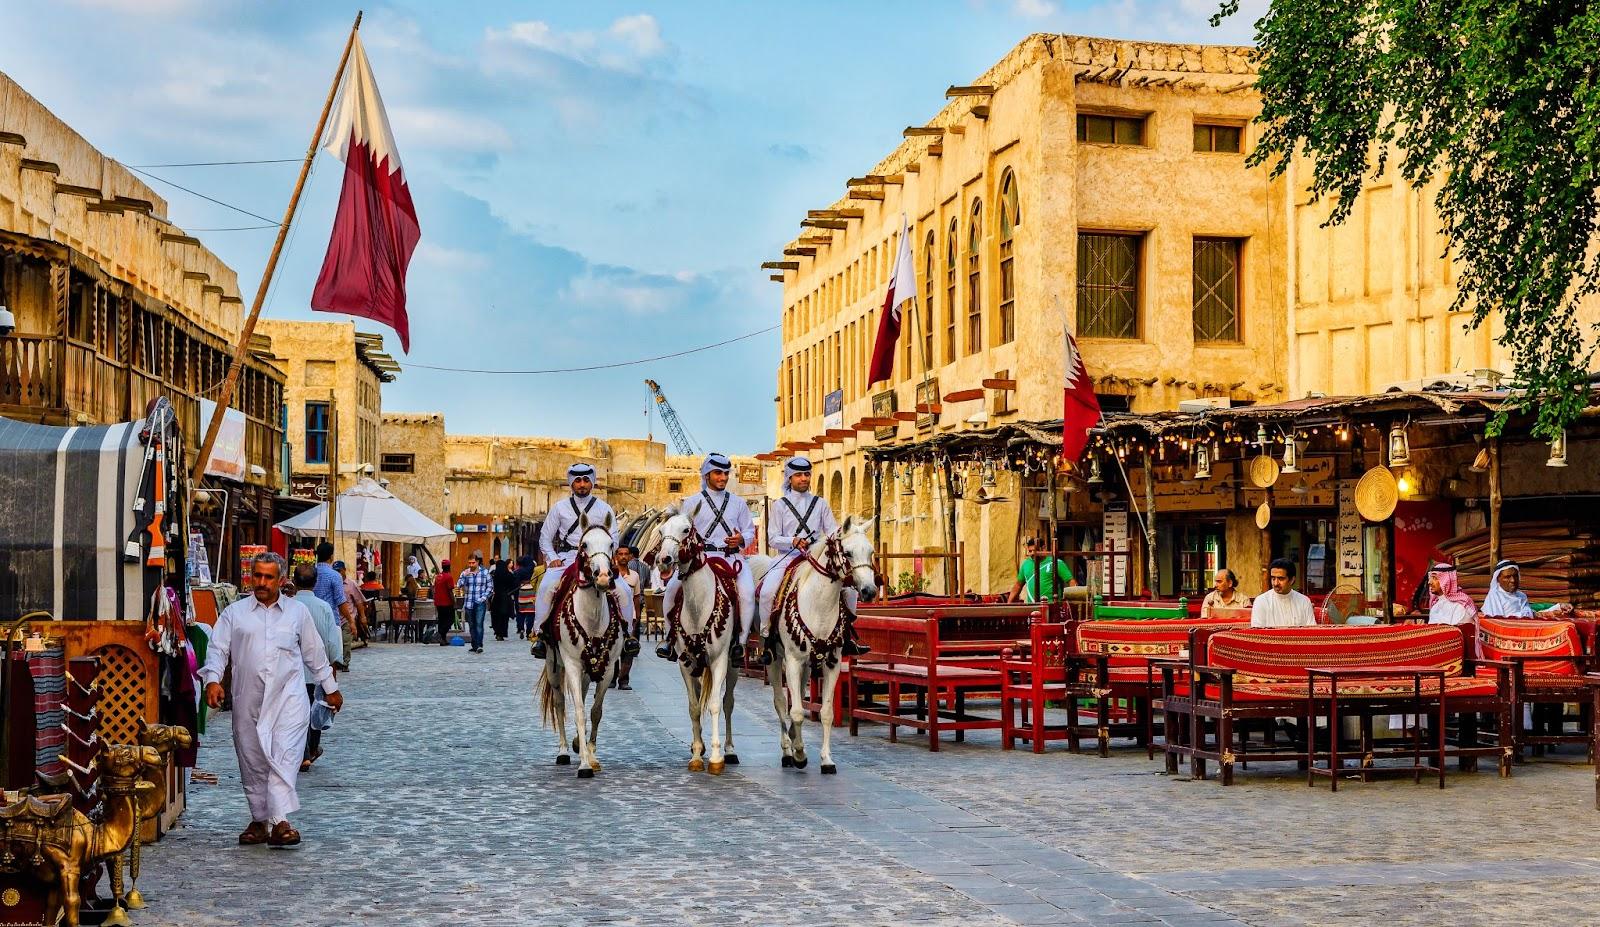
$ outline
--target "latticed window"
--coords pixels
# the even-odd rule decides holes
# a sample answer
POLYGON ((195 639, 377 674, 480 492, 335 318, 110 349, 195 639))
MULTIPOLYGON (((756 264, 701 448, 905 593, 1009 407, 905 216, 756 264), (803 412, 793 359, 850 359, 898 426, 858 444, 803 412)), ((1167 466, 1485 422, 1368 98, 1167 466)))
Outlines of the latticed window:
POLYGON ((946 325, 944 362, 947 364, 955 362, 957 349, 956 332, 957 304, 957 285, 958 223, 956 219, 952 219, 948 230, 946 248, 946 282, 945 315, 946 325))
POLYGON ((982 297, 981 284, 982 202, 974 200, 969 223, 967 250, 967 301, 966 354, 977 353, 982 347, 982 297))
POLYGON ((1193 310, 1194 340, 1199 341, 1239 341, 1238 310, 1240 241, 1236 239, 1195 238, 1193 242, 1193 310))
POLYGON ((1077 330, 1083 337, 1136 338, 1138 334, 1140 235, 1079 232, 1078 237, 1077 272, 1077 330))
POLYGON ((1000 299, 998 317, 998 344, 1011 343, 1015 338, 1015 307, 1014 240, 1015 228, 1020 222, 1019 197, 1014 173, 1009 170, 1003 176, 1001 184, 1000 207, 998 212, 999 232, 999 269, 1000 299))
POLYGON ((935 232, 931 230, 926 235, 925 244, 923 278, 922 321, 923 353, 923 362, 926 367, 935 361, 934 348, 934 305, 935 285, 934 281, 936 240, 935 232))

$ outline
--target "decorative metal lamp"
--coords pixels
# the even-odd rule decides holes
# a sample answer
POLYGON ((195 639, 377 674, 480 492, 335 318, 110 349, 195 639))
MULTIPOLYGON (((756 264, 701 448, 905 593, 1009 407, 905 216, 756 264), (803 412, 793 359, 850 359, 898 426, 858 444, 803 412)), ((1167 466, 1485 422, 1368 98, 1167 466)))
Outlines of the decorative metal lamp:
POLYGON ((1285 440, 1285 449, 1283 457, 1283 464, 1281 472, 1285 474, 1291 474, 1299 472, 1297 465, 1298 457, 1298 449, 1296 439, 1291 435, 1285 440))
POLYGON ((900 472, 901 491, 900 496, 912 496, 915 494, 913 469, 911 465, 906 465, 900 472))
POLYGON ((1388 437, 1388 466, 1392 468, 1410 464, 1410 451, 1408 437, 1405 426, 1396 421, 1391 427, 1388 437))
POLYGON ((997 483, 994 464, 992 460, 987 459, 983 462, 982 471, 982 479, 981 484, 984 489, 996 489, 997 483))
POLYGON ((1211 477, 1211 462, 1212 454, 1210 446, 1206 443, 1202 442, 1195 445, 1195 479, 1205 479, 1211 477))
POLYGON ((1564 468, 1568 466, 1568 450, 1566 429, 1562 429, 1550 443, 1550 454, 1545 466, 1564 468))
POLYGON ((1255 442, 1264 450, 1268 442, 1268 435, 1265 424, 1261 422, 1258 426, 1255 438, 1255 442))
POLYGON ((1089 459, 1089 470, 1086 484, 1092 486, 1103 485, 1104 481, 1102 474, 1100 461, 1098 455, 1091 455, 1089 459))

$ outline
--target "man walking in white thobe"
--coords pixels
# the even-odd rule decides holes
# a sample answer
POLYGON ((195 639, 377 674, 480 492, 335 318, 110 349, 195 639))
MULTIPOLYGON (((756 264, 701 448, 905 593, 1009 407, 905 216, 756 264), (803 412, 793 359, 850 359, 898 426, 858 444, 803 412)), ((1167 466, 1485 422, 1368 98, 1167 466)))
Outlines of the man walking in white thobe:
POLYGON ((298 846, 301 837, 286 817, 300 808, 295 786, 309 726, 310 707, 302 687, 306 670, 326 694, 325 701, 336 712, 342 707, 342 698, 312 616, 303 605, 279 594, 286 564, 279 555, 265 552, 252 559, 253 597, 233 603, 220 614, 212 632, 205 665, 200 671, 208 706, 219 709, 225 695, 220 680, 232 658, 232 725, 241 778, 253 821, 239 837, 240 845, 298 846))

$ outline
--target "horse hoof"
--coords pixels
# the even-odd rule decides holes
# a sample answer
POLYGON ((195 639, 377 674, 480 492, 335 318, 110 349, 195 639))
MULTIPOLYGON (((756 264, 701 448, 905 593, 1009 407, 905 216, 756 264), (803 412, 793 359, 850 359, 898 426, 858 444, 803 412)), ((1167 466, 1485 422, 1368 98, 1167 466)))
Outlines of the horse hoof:
POLYGON ((574 752, 580 750, 580 746, 578 738, 575 737, 571 742, 571 748, 574 752))
POLYGON ((782 758, 782 768, 791 768, 795 765, 792 757, 786 754, 782 758))
POLYGON ((570 765, 571 761, 570 756, 566 754, 556 756, 555 765, 562 766, 570 765))
POLYGON ((700 772, 705 771, 706 767, 705 761, 699 758, 695 758, 690 760, 687 766, 688 771, 693 772, 700 772))
POLYGON ((740 765, 740 761, 737 754, 731 753, 725 754, 725 763, 728 765, 740 765))
POLYGON ((798 758, 793 761, 794 768, 798 770, 804 770, 808 764, 808 758, 798 758))
POLYGON ((579 779, 590 779, 594 777, 595 773, 593 769, 587 768, 581 768, 576 772, 579 779))
POLYGON ((597 760, 591 762, 591 767, 594 771, 599 772, 602 768, 601 763, 597 760))
POLYGON ((833 775, 837 773, 836 765, 829 763, 821 765, 819 770, 822 775, 833 775))
POLYGON ((714 776, 722 776, 725 770, 725 762, 713 761, 708 764, 707 771, 714 776))

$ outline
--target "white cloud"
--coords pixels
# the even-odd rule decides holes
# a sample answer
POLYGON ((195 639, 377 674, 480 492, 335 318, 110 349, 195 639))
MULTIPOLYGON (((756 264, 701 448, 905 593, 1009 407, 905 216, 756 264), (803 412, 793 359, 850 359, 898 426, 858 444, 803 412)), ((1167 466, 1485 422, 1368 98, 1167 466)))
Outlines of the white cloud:
POLYGON ((515 144, 508 129, 492 119, 462 111, 436 107, 396 106, 388 110, 398 141, 438 149, 473 152, 504 152, 514 148, 515 144))
POLYGON ((1013 0, 1013 12, 1020 16, 1031 18, 1044 18, 1055 14, 1058 8, 1054 0, 1013 0))
POLYGON ((516 22, 503 29, 489 28, 486 33, 486 43, 492 51, 530 50, 550 54, 592 67, 627 73, 642 72, 664 60, 670 53, 672 47, 663 39, 658 21, 648 13, 620 17, 603 30, 562 31, 541 20, 516 22))
POLYGON ((587 309, 609 312, 620 309, 630 315, 637 316, 657 315, 675 309, 681 302, 683 294, 676 281, 625 272, 614 272, 597 274, 593 272, 569 280, 565 295, 574 305, 587 309))
POLYGON ((151 17, 161 17, 190 11, 201 7, 199 0, 72 0, 73 4, 84 8, 109 11, 121 14, 139 14, 151 17))
POLYGON ((433 266, 449 272, 474 272, 486 270, 491 266, 489 257, 478 252, 441 246, 424 239, 418 245, 414 255, 415 261, 433 266))

